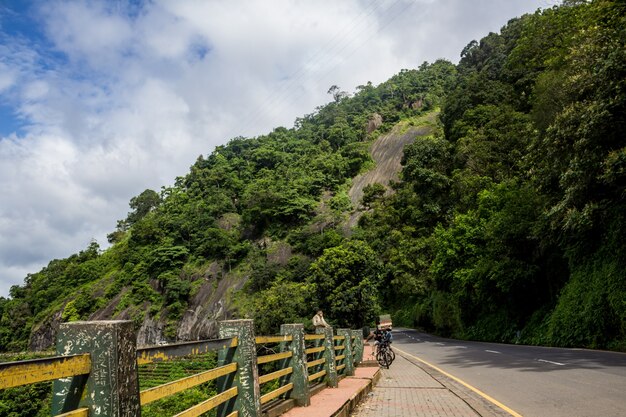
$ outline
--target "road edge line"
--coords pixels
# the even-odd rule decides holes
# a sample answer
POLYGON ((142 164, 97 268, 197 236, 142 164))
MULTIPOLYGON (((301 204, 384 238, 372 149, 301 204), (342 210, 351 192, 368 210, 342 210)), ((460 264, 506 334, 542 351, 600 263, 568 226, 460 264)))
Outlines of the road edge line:
POLYGON ((444 375, 448 377, 461 384, 495 405, 510 414, 515 417, 523 417, 523 416, 485 393, 462 380, 452 375, 438 367, 414 355, 408 353, 397 347, 397 344, 393 349, 422 363, 434 369, 444 375))

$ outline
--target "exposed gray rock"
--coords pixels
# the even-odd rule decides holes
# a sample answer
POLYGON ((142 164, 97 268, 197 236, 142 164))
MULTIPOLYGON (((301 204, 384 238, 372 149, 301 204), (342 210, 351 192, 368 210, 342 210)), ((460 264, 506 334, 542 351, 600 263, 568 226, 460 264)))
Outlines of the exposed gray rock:
POLYGON ((62 319, 62 313, 65 306, 64 304, 62 308, 53 314, 32 330, 29 343, 29 350, 34 351, 38 351, 49 350, 55 345, 57 332, 62 319))
POLYGON ((164 323, 154 320, 147 315, 146 315, 143 322, 141 326, 137 332, 137 346, 139 347, 156 345, 165 342, 165 338, 163 332, 164 327, 164 323))
POLYGON ((383 122, 383 119, 381 115, 377 113, 374 113, 370 118, 368 121, 366 129, 368 134, 372 132, 381 126, 383 122))

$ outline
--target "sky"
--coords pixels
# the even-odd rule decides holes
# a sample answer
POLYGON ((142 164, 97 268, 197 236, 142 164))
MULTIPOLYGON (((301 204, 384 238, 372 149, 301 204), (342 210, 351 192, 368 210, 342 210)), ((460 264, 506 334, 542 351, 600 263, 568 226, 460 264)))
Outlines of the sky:
POLYGON ((0 0, 0 296, 8 296, 11 285, 22 284, 27 274, 37 272, 52 259, 63 258, 86 248, 94 238, 104 250, 107 246, 106 235, 129 213, 128 200, 148 188, 158 191, 186 173, 199 155, 208 155, 218 146, 237 136, 255 137, 279 126, 292 127, 295 119, 332 100, 327 91, 333 84, 348 92, 370 81, 377 85, 401 70, 443 58, 456 63, 465 44, 498 30, 511 18, 557 4, 552 0, 179 0, 42 1, 0 0))

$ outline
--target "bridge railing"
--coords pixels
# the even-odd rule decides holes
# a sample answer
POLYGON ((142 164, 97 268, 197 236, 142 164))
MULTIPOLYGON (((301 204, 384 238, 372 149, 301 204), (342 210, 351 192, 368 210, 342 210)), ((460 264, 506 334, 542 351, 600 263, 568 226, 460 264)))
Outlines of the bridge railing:
POLYGON ((269 387, 274 389, 266 390, 262 389, 260 400, 261 406, 282 396, 285 398, 294 386, 291 376, 293 373, 293 366, 291 366, 291 359, 294 355, 289 346, 293 341, 293 335, 281 335, 277 336, 256 336, 255 341, 258 349, 262 351, 271 352, 263 355, 257 356, 257 363, 259 370, 259 384, 262 388, 269 387), (277 347, 280 352, 275 352, 277 347))
POLYGON ((306 350, 305 348, 307 371, 308 375, 307 377, 309 388, 323 381, 322 378, 326 377, 327 373, 327 360, 324 354, 325 348, 324 344, 325 336, 324 334, 308 334, 304 336, 306 343, 306 350))
MULTIPOLYGON (((237 347, 238 341, 236 337, 226 339, 206 340, 195 342, 180 343, 139 349, 137 351, 137 362, 140 368, 147 365, 155 366, 167 362, 191 357, 195 357, 222 350, 237 347)), ((176 394, 217 379, 237 371, 236 362, 210 369, 206 369, 188 376, 140 391, 140 403, 142 407, 153 402, 176 394)), ((199 415, 215 408, 237 395, 237 387, 231 387, 230 389, 215 395, 187 409, 179 414, 184 416, 199 415)))
POLYGON ((217 323, 220 339, 181 343, 137 349, 135 345, 136 337, 130 321, 81 322, 65 323, 61 325, 57 342, 57 356, 50 358, 0 364, 0 389, 53 380, 52 415, 65 417, 112 416, 141 416, 141 407, 209 382, 213 383, 216 394, 178 413, 175 417, 198 416, 217 407, 217 415, 223 417, 247 416, 260 417, 262 410, 272 406, 288 405, 309 406, 312 387, 327 386, 336 387, 339 378, 353 374, 355 365, 362 360, 362 340, 357 331, 339 328, 334 336, 332 328, 317 329, 316 334, 305 334, 303 324, 286 324, 281 326, 280 335, 266 336, 255 336, 252 320, 231 320, 217 323), (195 358, 211 353, 213 358, 205 368, 186 376, 140 390, 141 369, 188 357, 195 358))
MULTIPOLYGON (((56 356, 47 358, 18 361, 14 362, 0 363, 0 389, 7 389, 44 382, 54 381, 61 378, 85 376, 89 374, 91 369, 91 354, 78 354, 80 355, 56 356)), ((88 416, 88 409, 83 407, 61 414, 56 415, 66 417, 72 416, 75 417, 84 417, 88 416)))

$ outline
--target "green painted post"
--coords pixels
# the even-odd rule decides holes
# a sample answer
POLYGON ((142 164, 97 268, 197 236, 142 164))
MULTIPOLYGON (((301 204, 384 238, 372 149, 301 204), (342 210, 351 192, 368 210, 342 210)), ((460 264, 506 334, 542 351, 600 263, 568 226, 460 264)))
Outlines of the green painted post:
POLYGON ((52 415, 60 414, 81 407, 88 407, 90 417, 133 417, 142 415, 139 399, 138 367, 136 356, 136 335, 131 321, 95 321, 93 322, 81 322, 61 323, 57 339, 57 354, 66 355, 90 353, 92 364, 90 374, 86 377, 77 377, 55 380, 53 384, 52 415))
POLYGON ((326 378, 328 386, 333 387, 338 387, 338 382, 335 358, 334 344, 333 337, 333 331, 332 327, 319 327, 315 329, 317 334, 324 334, 325 338, 323 341, 325 349, 323 352, 323 355, 326 360, 324 367, 326 371, 326 378))
POLYGON ((293 354, 289 361, 288 365, 294 369, 291 375, 291 381, 294 385, 293 389, 290 396, 295 400, 298 406, 310 406, 310 397, 308 379, 308 369, 306 363, 306 359, 304 333, 304 324, 282 324, 280 331, 280 335, 288 335, 292 336, 292 342, 288 343, 289 349, 293 354))
POLYGON ((238 368, 234 377, 223 377, 218 382, 218 387, 221 392, 234 386, 238 386, 238 394, 235 399, 218 406, 218 416, 226 416, 236 410, 241 417, 261 417, 260 392, 258 374, 254 328, 252 320, 231 320, 218 322, 218 332, 220 338, 238 337, 238 346, 235 348, 223 350, 218 353, 218 366, 236 362, 238 368))
POLYGON ((354 342, 354 360, 355 366, 363 362, 364 347, 363 338, 363 334, 362 330, 352 330, 352 335, 355 337, 354 342))
POLYGON ((345 376, 354 376, 354 362, 352 346, 351 340, 352 332, 350 329, 337 329, 337 335, 345 337, 344 344, 345 348, 343 351, 345 358, 344 362, 346 366, 345 367, 345 376))

